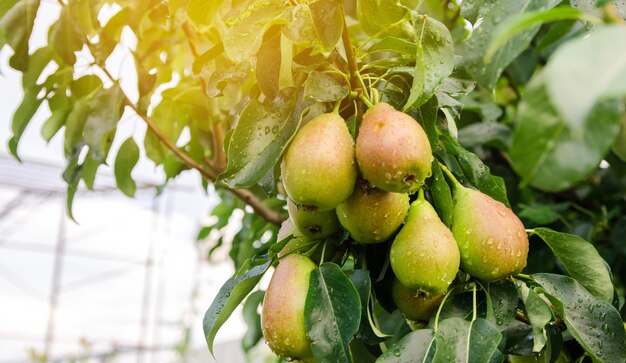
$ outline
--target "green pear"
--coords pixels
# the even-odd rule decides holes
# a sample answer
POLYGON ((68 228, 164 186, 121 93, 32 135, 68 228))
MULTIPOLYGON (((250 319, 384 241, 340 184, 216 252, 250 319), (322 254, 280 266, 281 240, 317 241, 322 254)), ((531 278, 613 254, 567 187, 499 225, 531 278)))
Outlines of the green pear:
POLYGON ((294 137, 285 152, 281 166, 284 187, 290 199, 299 205, 308 207, 312 210, 328 211, 333 209, 352 194, 357 175, 357 169, 355 159, 354 142, 343 119, 337 113, 328 113, 316 117, 301 128, 294 137))
POLYGON ((306 359, 312 357, 310 346, 306 333, 304 313, 305 303, 308 291, 310 274, 317 266, 308 258, 299 254, 290 254, 282 259, 275 270, 265 294, 261 318, 261 325, 263 334, 271 350, 279 356, 295 359, 306 359))
POLYGON ((405 193, 397 193, 387 192, 371 186, 364 181, 357 184, 353 193, 350 197, 336 208, 337 215, 341 224, 350 234, 355 241, 364 244, 377 243, 385 241, 390 238, 393 234, 402 224, 407 214, 409 207, 409 196, 405 193))
POLYGON ((429 295, 439 295, 446 291, 458 272, 460 261, 459 249, 451 232, 441 221, 433 207, 424 198, 422 190, 418 199, 411 204, 406 222, 394 239, 390 252, 390 264, 400 283, 411 290, 424 292, 429 295))
POLYGON ((395 278, 392 285, 392 297, 398 309, 408 319, 418 321, 428 321, 433 313, 438 307, 442 301, 444 295, 428 296, 421 292, 412 291, 404 286, 395 278))
POLYGON ((290 217, 298 231, 303 235, 313 238, 321 238, 329 236, 339 230, 339 222, 335 210, 326 211, 312 210, 308 207, 304 206, 300 206, 288 199, 288 211, 290 217))
POLYGON ((396 110, 391 106, 385 103, 378 103, 367 111, 364 116, 361 124, 356 142, 356 157, 359 168, 364 178, 380 189, 391 192, 404 193, 413 193, 420 189, 425 179, 431 175, 432 150, 426 134, 418 122, 409 115, 396 110))
POLYGON ((461 269, 474 277, 487 281, 495 281, 520 273, 526 265, 529 246, 528 238, 524 226, 517 216, 502 203, 479 191, 457 185, 454 194, 455 204, 453 212, 453 226, 452 230, 461 252, 461 269))

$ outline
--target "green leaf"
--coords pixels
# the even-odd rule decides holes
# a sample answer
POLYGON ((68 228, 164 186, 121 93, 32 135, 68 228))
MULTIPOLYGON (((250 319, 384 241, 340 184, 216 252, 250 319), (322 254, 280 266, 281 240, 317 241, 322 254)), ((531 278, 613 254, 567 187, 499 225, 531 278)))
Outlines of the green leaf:
POLYGON ((317 35, 317 37, 320 41, 322 49, 326 52, 329 52, 333 50, 341 37, 344 25, 343 14, 340 1, 332 0, 319 0, 308 5, 317 35))
POLYGON ((35 87, 40 76, 41 76, 42 72, 47 65, 52 61, 54 53, 53 49, 49 46, 45 46, 38 49, 31 55, 28 61, 28 66, 27 70, 23 72, 22 77, 22 84, 23 88, 35 87))
POLYGON ((280 40, 282 36, 277 32, 268 32, 265 39, 256 56, 256 61, 257 61, 255 73, 258 84, 262 92, 266 95, 268 99, 273 100, 279 92, 279 77, 281 66, 280 40))
POLYGON ((272 259, 264 261, 257 261, 247 260, 236 274, 228 280, 220 289, 204 316, 203 323, 203 327, 209 350, 213 355, 213 345, 215 337, 219 329, 237 307, 254 288, 271 265, 272 259))
POLYGON ((600 19, 587 16, 578 10, 570 7, 558 7, 552 9, 541 11, 536 11, 517 14, 512 16, 505 21, 497 25, 492 36, 491 42, 484 56, 484 62, 489 63, 495 53, 499 49, 517 34, 531 27, 537 26, 549 22, 564 20, 579 20, 600 21, 600 19))
POLYGON ((541 237, 552 250, 555 255, 559 258, 570 275, 588 289, 593 295, 606 301, 611 302, 614 294, 614 290, 610 275, 606 263, 592 244, 577 236, 569 234, 554 231, 547 228, 535 228, 534 233, 541 237))
POLYGON ((390 28, 391 25, 399 21, 405 16, 406 12, 404 8, 399 4, 398 0, 356 0, 357 11, 357 15, 359 22, 366 34, 371 35, 375 35, 380 31, 390 28))
POLYGON ((521 175, 525 183, 546 191, 561 191, 584 179, 600 162, 607 153, 619 130, 620 103, 611 101, 626 96, 626 48, 613 46, 626 37, 626 27, 608 26, 596 30, 586 37, 573 40, 562 46, 554 53, 545 69, 532 79, 518 110, 518 119, 510 153, 512 164, 516 172, 521 175))
POLYGON ((76 61, 75 51, 82 49, 86 36, 82 30, 79 22, 79 18, 75 17, 73 12, 73 7, 81 1, 70 1, 67 5, 63 7, 59 18, 50 29, 48 42, 57 53, 62 60, 69 66, 73 66, 76 61))
POLYGON ((287 2, 282 0, 269 0, 265 1, 249 0, 243 0, 237 2, 223 20, 223 27, 217 27, 220 31, 225 52, 230 59, 235 62, 241 62, 248 59, 251 55, 255 54, 261 45, 262 39, 265 31, 275 24, 284 24, 283 13, 287 9, 287 2))
POLYGON ((499 24, 506 21, 512 16, 528 12, 547 9, 553 7, 558 2, 551 0, 494 0, 496 1, 485 3, 481 1, 464 1, 463 5, 472 16, 470 17, 483 18, 479 25, 472 33, 471 37, 464 43, 463 56, 466 69, 482 86, 492 88, 502 72, 516 57, 526 49, 539 29, 538 24, 519 32, 494 53, 489 63, 484 63, 484 56, 493 38, 494 31, 499 24))
POLYGON ((39 108, 44 99, 37 96, 41 88, 37 87, 33 87, 25 90, 24 96, 22 101, 13 115, 11 126, 11 129, 13 134, 9 142, 9 149, 12 155, 14 155, 19 161, 19 157, 17 152, 17 148, 22 135, 27 126, 39 108))
POLYGON ((55 93, 55 95, 48 99, 48 105, 51 112, 51 116, 46 121, 42 127, 41 132, 43 138, 49 142, 52 138, 60 129, 64 124, 72 108, 71 99, 63 93, 55 93))
POLYGON ((74 102, 65 122, 64 149, 65 156, 68 157, 74 153, 77 148, 82 148, 83 145, 82 138, 84 127, 89 111, 89 104, 90 100, 87 98, 80 98, 74 102))
POLYGON ((512 132, 510 128, 502 124, 494 122, 484 123, 486 122, 479 122, 467 126, 459 130, 458 139, 460 144, 467 148, 471 148, 485 145, 486 146, 492 146, 502 150, 507 150, 511 144, 512 132))
POLYGON ((411 108, 415 108, 420 106, 430 99, 435 92, 436 88, 441 84, 443 80, 451 74, 454 67, 454 48, 450 32, 445 25, 438 21, 425 15, 414 16, 413 20, 417 39, 417 47, 415 71, 413 82, 409 97, 404 107, 405 111, 411 108))
POLYGON ((305 324, 307 331, 307 336, 311 342, 311 349, 316 359, 322 362, 351 362, 349 342, 359 329, 361 314, 361 304, 358 292, 350 280, 343 272, 339 266, 333 263, 324 263, 318 268, 312 271, 309 284, 309 289, 305 305, 305 324))
POLYGON ((458 317, 453 317, 448 319, 441 321, 435 335, 436 343, 436 350, 432 363, 438 363, 461 362, 489 362, 491 358, 497 350, 498 345, 502 339, 502 335, 494 325, 485 319, 479 318, 471 322, 458 317))
POLYGON ((81 176, 87 188, 92 191, 94 190, 94 185, 97 171, 99 167, 103 163, 96 161, 88 154, 87 154, 84 161, 82 165, 82 174, 81 176))
POLYGON ((299 126, 302 115, 296 111, 296 96, 291 92, 281 92, 277 99, 270 102, 262 103, 253 99, 242 112, 237 125, 230 140, 228 148, 228 167, 218 178, 218 184, 236 188, 249 188, 261 180, 280 158, 282 152, 299 126))
POLYGON ((139 159, 139 149, 133 137, 129 137, 121 146, 116 156, 114 167, 114 171, 117 187, 126 195, 130 197, 134 196, 136 189, 136 183, 132 178, 131 173, 136 164, 139 159))
POLYGON ((548 225, 557 221, 561 216, 560 212, 562 212, 567 209, 568 205, 567 203, 560 203, 556 204, 543 204, 523 205, 519 205, 520 209, 521 209, 518 214, 519 217, 527 219, 539 225, 548 225))
POLYGON ((89 107, 89 113, 85 121, 84 132, 84 140, 90 149, 90 153, 95 160, 103 162, 105 160, 114 137, 117 124, 121 116, 124 97, 123 92, 119 86, 113 86, 113 87, 99 91, 95 96, 89 107))
POLYGON ((533 330, 533 352, 540 352, 547 342, 547 338, 544 332, 546 325, 552 321, 553 317, 551 310, 544 300, 532 289, 528 288, 526 285, 522 285, 520 289, 521 296, 524 303, 524 308, 525 310, 533 330))
POLYGON ((431 194, 432 194, 434 200, 434 204, 439 215, 444 224, 449 228, 450 228, 452 224, 453 206, 454 208, 451 189, 447 183, 439 164, 438 160, 435 159, 432 164, 431 194))
POLYGON ((548 274, 534 274, 534 279, 539 283, 552 304, 565 323, 569 332, 581 345, 594 361, 603 362, 623 362, 626 358, 626 336, 623 323, 619 313, 611 304, 590 294, 584 287, 575 280, 567 276, 548 274))
POLYGON ((203 0, 191 0, 188 5, 187 10, 187 14, 191 20, 198 24, 203 25, 211 25, 216 14, 218 10, 223 2, 223 0, 213 0, 209 1, 203 0))
POLYGON ((322 72, 312 71, 309 75, 304 85, 304 99, 309 101, 326 102, 334 102, 345 98, 349 93, 347 86, 343 84, 328 74, 322 72))
POLYGON ((36 15, 40 4, 40 0, 21 0, 10 8, 4 15, 0 21, 0 36, 1 44, 7 43, 13 49, 14 53, 9 62, 10 66, 18 70, 23 71, 27 70, 29 61, 29 41, 33 28, 36 15))
POLYGON ((265 292, 260 290, 254 292, 248 296, 243 306, 243 318, 248 328, 241 341, 244 352, 247 352, 255 346, 263 336, 261 326, 261 321, 260 316, 257 310, 264 298, 265 292))
POLYGON ((376 363, 407 363, 430 362, 436 349, 435 346, 435 335, 433 329, 418 329, 406 335, 391 347, 376 360, 376 363))
POLYGON ((488 286, 487 302, 491 304, 491 309, 488 308, 487 313, 487 319, 498 327, 501 331, 507 328, 515 318, 519 298, 515 284, 509 281, 504 281, 497 283, 490 283, 488 286))
POLYGON ((73 215, 73 202, 75 194, 78 188, 79 183, 81 178, 82 170, 82 165, 79 164, 78 159, 83 146, 76 148, 73 152, 68 158, 67 166, 63 173, 63 178, 68 185, 66 196, 66 213, 75 223, 76 221, 73 215))
POLYGON ((373 45, 367 49, 367 54, 371 53, 383 51, 385 52, 390 51, 396 52, 407 56, 414 57, 417 55, 417 46, 415 43, 396 37, 388 36, 373 44, 373 45))

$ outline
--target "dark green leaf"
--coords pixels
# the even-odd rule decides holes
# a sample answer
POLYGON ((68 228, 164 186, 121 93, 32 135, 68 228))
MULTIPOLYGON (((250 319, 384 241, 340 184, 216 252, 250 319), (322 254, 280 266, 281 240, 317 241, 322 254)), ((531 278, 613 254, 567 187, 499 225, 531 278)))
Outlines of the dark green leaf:
POLYGON ((243 306, 243 317, 247 326, 247 330, 241 341, 243 350, 247 352, 257 344, 262 337, 261 323, 260 316, 257 310, 264 298, 265 292, 261 290, 254 292, 248 296, 243 306))
POLYGON ((544 330, 546 326, 553 318, 552 312, 546 303, 534 290, 529 288, 525 285, 521 285, 520 292, 525 310, 533 330, 533 352, 540 352, 546 343, 546 337, 544 334, 544 330))
POLYGON ((509 281, 504 281, 497 283, 490 283, 488 286, 488 300, 491 304, 491 309, 488 309, 487 314, 487 319, 494 324, 501 330, 506 329, 515 318, 519 298, 515 284, 509 281))
POLYGON ((302 115, 296 111, 296 96, 291 92, 285 92, 272 102, 263 103, 253 100, 241 114, 238 123, 230 140, 228 148, 228 166, 225 172, 221 174, 218 180, 219 184, 235 188, 246 188, 254 185, 261 180, 280 158, 282 152, 299 126, 302 115))
POLYGON ((567 207, 567 204, 559 203, 561 204, 544 204, 524 205, 520 205, 521 209, 522 210, 518 213, 518 217, 527 219, 539 225, 548 225, 557 221, 561 217, 560 212, 564 211, 567 207))
POLYGON ((450 32, 445 25, 434 19, 424 15, 414 16, 414 24, 417 40, 417 58, 414 77, 408 101, 404 107, 405 111, 411 108, 419 107, 431 98, 437 88, 445 78, 451 74, 454 67, 454 48, 450 32))
POLYGON ((78 160, 82 147, 77 147, 74 151, 68 158, 68 162, 66 168, 63 173, 63 178, 68 185, 66 197, 66 213, 72 220, 76 222, 76 221, 73 215, 73 202, 75 194, 78 188, 79 183, 81 178, 82 170, 82 166, 80 165, 78 160))
POLYGON ((304 98, 309 101, 326 102, 334 102, 345 98, 348 94, 348 87, 334 78, 322 72, 313 71, 309 75, 304 85, 304 98))
POLYGON ((319 39, 323 50, 329 53, 335 47, 341 37, 344 25, 343 14, 340 1, 331 0, 320 0, 309 4, 310 13, 314 24, 318 39, 319 39))
POLYGON ((485 145, 486 146, 492 146, 505 151, 508 149, 511 141, 512 133, 510 128, 502 124, 494 122, 487 123, 483 122, 472 124, 459 130, 458 140, 460 144, 467 148, 471 148, 485 145))
POLYGON ((487 320, 480 318, 470 322, 458 317, 454 317, 441 321, 435 335, 436 343, 436 351, 433 359, 433 363, 445 363, 462 361, 467 362, 489 362, 496 350, 502 338, 501 334, 495 326, 487 320))
POLYGON ((559 7, 541 11, 536 11, 517 14, 510 17, 503 22, 497 25, 492 36, 491 42, 484 56, 485 63, 489 63, 497 50, 519 33, 530 28, 549 22, 561 20, 571 20, 586 19, 590 18, 578 10, 570 7, 559 7))
POLYGON ((119 86, 114 86, 108 89, 104 89, 98 92, 89 106, 89 113, 85 121, 84 132, 84 140, 90 149, 90 153, 96 161, 103 161, 105 160, 114 137, 117 124, 121 116, 124 97, 123 92, 119 86))
POLYGON ((551 274, 534 274, 534 278, 541 286, 559 314, 567 326, 568 330, 594 360, 601 362, 623 362, 626 358, 626 336, 622 320, 618 311, 609 303, 592 295, 580 284, 570 277, 551 274))
POLYGON ((268 260, 263 262, 247 260, 239 271, 222 286, 204 316, 203 323, 204 332, 210 352, 213 354, 213 345, 215 337, 219 329, 237 307, 257 284, 260 280, 271 264, 273 260, 268 260))
POLYGON ((614 290, 609 271, 607 270, 606 263, 598 253, 594 246, 588 242, 577 236, 564 233, 557 232, 547 228, 535 228, 534 233, 541 237, 552 250, 555 255, 562 261, 563 265, 570 275, 588 289, 593 295, 606 301, 611 302, 613 298, 614 290))
POLYGON ((136 183, 132 178, 131 173, 139 159, 139 149, 132 136, 123 143, 118 151, 114 166, 114 171, 117 187, 125 194, 130 197, 134 196, 136 189, 136 183))
POLYGON ((484 5, 482 1, 473 0, 463 4, 467 13, 471 14, 471 17, 482 18, 480 25, 473 31, 471 36, 464 45, 463 53, 465 66, 468 72, 483 86, 492 88, 502 72, 521 52, 525 50, 539 29, 539 26, 534 26, 519 32, 508 41, 495 53, 489 63, 484 63, 484 57, 493 37, 495 28, 510 17, 522 13, 538 10, 544 10, 555 5, 557 1, 547 0, 497 0, 484 5))
POLYGON ((608 151, 619 130, 619 103, 610 101, 626 95, 626 48, 613 46, 626 36, 626 29, 622 27, 602 27, 589 36, 569 42, 556 51, 543 71, 532 79, 519 107, 517 124, 510 153, 512 165, 525 182, 543 190, 552 191, 563 190, 582 180, 597 166, 608 151))
POLYGON ((349 342, 358 331, 361 317, 361 304, 358 292, 350 280, 343 272, 339 266, 333 263, 324 263, 319 268, 312 271, 309 284, 309 289, 305 305, 305 324, 307 331, 307 336, 311 342, 311 349, 316 359, 321 362, 351 362, 351 356, 349 346, 349 342))
POLYGON ((453 207, 454 207, 453 202, 451 189, 447 183, 437 160, 434 160, 432 164, 431 194, 432 194, 434 200, 434 204, 439 215, 444 224, 450 228, 452 223, 453 207))
POLYGON ((435 335, 433 330, 429 329, 421 329, 412 332, 406 335, 391 347, 375 361, 378 363, 409 363, 430 362, 436 349, 435 346, 435 335))

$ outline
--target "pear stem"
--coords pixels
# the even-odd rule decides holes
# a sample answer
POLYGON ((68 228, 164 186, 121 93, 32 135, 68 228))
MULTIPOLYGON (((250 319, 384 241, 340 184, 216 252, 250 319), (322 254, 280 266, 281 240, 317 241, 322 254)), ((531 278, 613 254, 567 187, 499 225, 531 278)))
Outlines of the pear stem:
POLYGON ((370 100, 363 94, 360 94, 360 98, 363 103, 369 108, 375 107, 374 106, 370 100))
POLYGON ((333 108, 332 113, 339 114, 339 108, 342 100, 337 100, 333 108))
POLYGON ((533 280, 532 276, 525 274, 520 273, 515 276, 526 280, 531 280, 531 281, 533 280))
POLYGON ((425 200, 424 195, 424 188, 422 188, 424 187, 420 188, 418 195, 418 200, 423 201, 425 200))
POLYGON ((533 229, 525 229, 525 230, 528 234, 532 234, 531 235, 535 233, 535 230, 533 229))
POLYGON ((434 327, 434 331, 436 332, 438 328, 438 323, 440 314, 442 310, 442 308, 448 298, 451 294, 453 290, 454 289, 450 289, 444 296, 438 308, 435 318, 434 327))
POLYGON ((477 317, 477 284, 474 284, 473 289, 473 310, 472 321, 475 321, 477 317))
POLYGON ((456 179, 452 172, 448 169, 446 165, 440 162, 437 162, 444 173, 453 184, 454 188, 461 187, 462 187, 461 183, 456 179))
POLYGON ((324 241, 324 245, 323 245, 321 257, 320 261, 320 265, 324 263, 325 251, 326 251, 327 241, 324 241))

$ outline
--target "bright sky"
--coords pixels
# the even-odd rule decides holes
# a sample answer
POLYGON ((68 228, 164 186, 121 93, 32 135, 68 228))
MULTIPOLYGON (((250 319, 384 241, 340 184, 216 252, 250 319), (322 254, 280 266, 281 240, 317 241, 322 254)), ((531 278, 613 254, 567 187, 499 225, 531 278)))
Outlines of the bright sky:
MULTIPOLYGON (((49 306, 56 249, 61 223, 65 226, 66 251, 60 272, 60 293, 55 318, 52 358, 69 357, 81 351, 81 340, 89 343, 89 351, 93 354, 111 351, 115 347, 123 349, 143 343, 163 350, 138 354, 119 354, 113 362, 163 362, 182 361, 171 348, 182 341, 185 326, 191 327, 191 351, 185 361, 210 361, 202 331, 202 316, 220 287, 233 271, 224 250, 219 264, 204 263, 206 248, 198 250, 195 236, 208 211, 218 201, 201 191, 198 173, 188 172, 177 180, 172 187, 155 200, 153 188, 138 191, 136 199, 127 198, 117 191, 77 194, 74 211, 80 225, 63 218, 64 194, 19 194, 29 190, 29 185, 44 182, 33 178, 49 178, 43 184, 62 187, 60 174, 63 168, 62 138, 58 135, 47 145, 38 132, 50 112, 43 106, 22 137, 19 152, 26 165, 18 166, 8 155, 7 142, 10 137, 10 120, 21 99, 20 76, 8 67, 9 49, 5 47, 0 54, 0 225, 0 362, 28 362, 28 348, 43 353, 50 312, 49 306), (16 208, 2 216, 2 210, 12 203, 16 208), (146 260, 150 255, 154 264, 146 269, 146 260)), ((125 57, 123 49, 117 49, 107 66, 114 75, 121 75, 123 87, 133 99, 134 91, 130 85, 134 79, 132 57, 125 57)), ((47 27, 59 14, 55 2, 42 2, 31 44, 33 49, 45 43, 47 27)), ((136 135, 139 146, 146 128, 140 120, 125 114, 119 126, 112 154, 129 135, 136 135)), ((237 311, 217 336, 218 345, 233 341, 243 336, 245 325, 237 311)), ((145 183, 160 183, 163 174, 143 157, 133 174, 136 179, 145 183)), ((238 362, 237 342, 217 348, 218 362, 238 362)), ((110 168, 100 168, 100 187, 113 186, 110 168)), ((126 45, 132 47, 135 39, 125 36, 126 45)))

